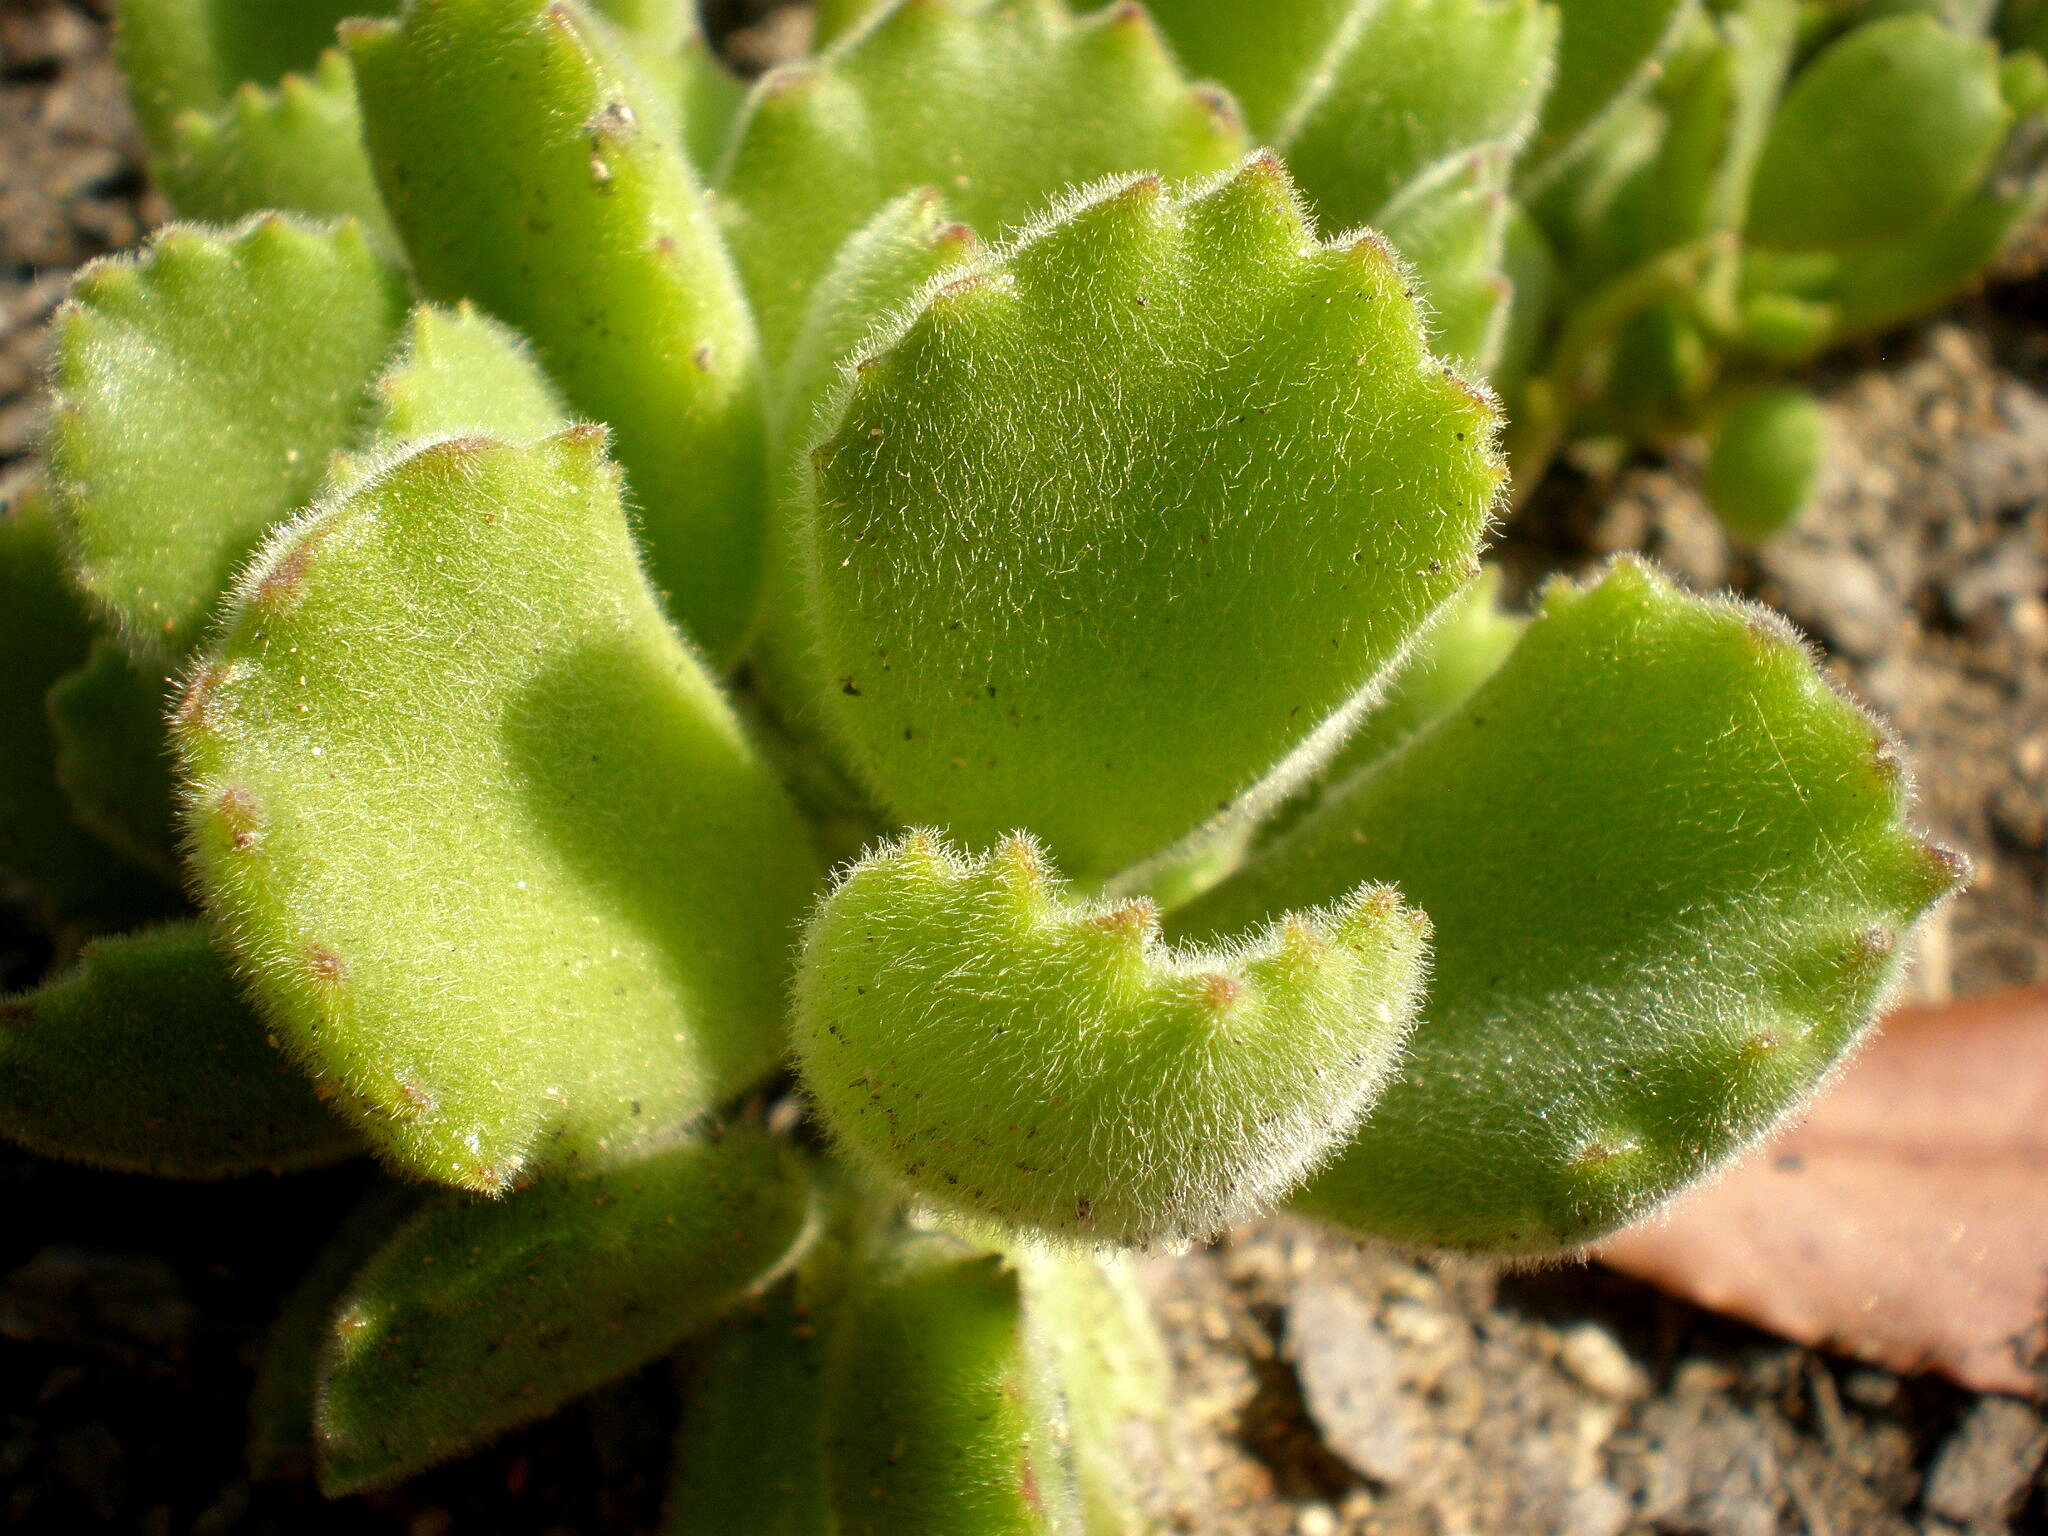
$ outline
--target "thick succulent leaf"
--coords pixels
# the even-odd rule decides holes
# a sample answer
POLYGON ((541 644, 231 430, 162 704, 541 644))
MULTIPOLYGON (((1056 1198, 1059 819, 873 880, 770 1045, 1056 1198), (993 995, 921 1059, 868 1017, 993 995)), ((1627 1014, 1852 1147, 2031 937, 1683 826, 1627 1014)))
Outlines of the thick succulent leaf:
POLYGON ((1526 621, 1500 611, 1501 572, 1489 564, 1478 579, 1447 604, 1440 618, 1419 641, 1388 685, 1381 700, 1330 761, 1320 777, 1328 785, 1341 786, 1462 703, 1499 668, 1519 640, 1526 621))
POLYGON ((84 664, 54 684, 46 700, 55 749, 54 768, 78 822, 125 856, 173 885, 181 878, 176 844, 174 794, 165 716, 175 688, 163 669, 136 662, 121 645, 104 637, 95 640, 84 664))
POLYGON ((404 294, 398 276, 372 253, 357 225, 320 229, 269 215, 228 234, 184 226, 167 229, 139 257, 110 259, 85 270, 57 322, 56 407, 50 444, 53 474, 64 499, 80 579, 142 660, 181 656, 194 644, 237 567, 269 528, 311 499, 333 453, 353 439, 367 415, 370 387, 404 316, 404 294))
POLYGON ((0 868, 36 885, 53 919, 117 927, 175 907, 176 894, 78 825, 56 772, 57 739, 46 704, 50 688, 85 661, 93 639, 90 621, 66 574, 57 518, 42 487, 26 482, 0 490, 0 654, 7 662, 0 670, 0 765, 0 868))
POLYGON ((371 160, 422 287, 438 300, 467 298, 528 336, 573 409, 609 424, 630 479, 653 577, 689 630, 716 655, 732 649, 754 608, 762 520, 761 384, 754 327, 703 191, 679 147, 660 129, 644 85, 576 5, 545 0, 447 0, 410 9, 398 25, 349 28, 371 160))
POLYGON ((558 432, 572 420, 558 394, 516 333, 460 300, 452 309, 423 304, 413 310, 400 352, 378 382, 375 436, 387 445, 436 436, 482 433, 514 442, 531 442, 558 432))
POLYGON ((1011 1254, 1021 1283, 1027 1341, 1041 1363, 1036 1379, 1052 1389, 1046 1416, 1063 1423, 1082 1530, 1093 1536, 1125 1536, 1179 1528, 1173 1514, 1186 1508, 1185 1458, 1179 1438, 1170 1354, 1131 1266, 1116 1256, 1032 1248, 1011 1254))
POLYGON ((1222 81, 1231 88, 1256 138, 1270 141, 1282 123, 1299 114, 1299 105, 1321 88, 1322 76, 1344 58, 1351 35, 1373 10, 1377 0, 1148 0, 1147 8, 1158 18, 1183 62, 1198 77, 1222 81))
POLYGON ((1993 178, 1929 230, 1844 256, 1826 289, 1833 337, 1872 335, 1934 309, 1979 282, 1990 264, 2038 217, 2048 200, 2048 181, 2037 174, 1993 178))
POLYGON ((1207 1237, 1285 1194, 1355 1127, 1390 1074, 1424 978, 1428 924, 1385 887, 1363 887, 1322 910, 1289 915, 1249 938, 1205 951, 1165 949, 1152 902, 1074 904, 1028 839, 1014 838, 983 858, 961 858, 931 836, 916 833, 863 859, 844 876, 812 922, 797 980, 794 1035, 805 1084, 841 1151, 879 1176, 951 1211, 1062 1235, 1133 1244, 1207 1237))
POLYGON ((360 1153, 361 1141, 317 1099, 313 1086, 284 1057, 241 995, 203 922, 179 922, 86 944, 73 968, 35 990, 0 1001, 0 1135, 43 1155, 157 1177, 204 1179, 314 1167, 360 1153))
POLYGON ((934 276, 978 253, 980 245, 973 231, 952 219, 942 197, 930 188, 918 188, 893 200, 847 240, 812 291, 780 375, 776 415, 785 444, 806 444, 832 424, 818 419, 821 407, 861 342, 885 315, 910 301, 934 276))
POLYGON ((816 877, 801 825, 696 659, 665 621, 640 572, 600 428, 582 427, 530 447, 458 438, 429 445, 281 531, 250 570, 215 652, 195 674, 177 713, 195 868, 261 1004, 385 1154, 416 1174, 494 1193, 527 1171, 609 1160, 664 1137, 756 1077, 774 1061, 794 924, 816 877))
POLYGON ((1688 598, 1641 565, 1623 561, 1588 591, 1554 586, 1514 655, 1463 706, 1339 796, 1262 859, 1185 910, 1197 935, 1370 878, 1393 880, 1434 919, 1437 936, 1432 984, 1401 1072, 1355 1140, 1298 1198, 1315 1215, 1404 1241, 1534 1251, 1587 1241, 1636 1217, 1743 1145, 1811 1091, 1865 1025, 1898 974, 1902 931, 1957 880, 1959 860, 1913 836, 1902 822, 1906 787, 1888 739, 1833 690, 1781 620, 1738 603, 1688 598))
POLYGON ((1376 224, 1414 270, 1428 314, 1431 348, 1474 374, 1483 377, 1497 360, 1504 338, 1511 290, 1503 269, 1510 205, 1506 191, 1512 146, 1493 143, 1446 158, 1407 185, 1380 213, 1376 224))
POLYGON ((970 1252, 937 1239, 927 1239, 864 1274, 838 1312, 827 1404, 828 1472, 840 1536, 1039 1536, 1073 1529, 1072 1491, 1056 1429, 1036 1413, 1035 1363, 1025 1337, 1018 1275, 999 1257, 970 1252))
POLYGON ((314 1446, 319 1377, 334 1319, 363 1267, 387 1244, 424 1198, 418 1187, 380 1180, 343 1217, 324 1247, 290 1293, 267 1333, 249 1402, 246 1458, 252 1480, 308 1479, 315 1473, 314 1446))
POLYGON ((767 692, 786 701, 800 698, 808 665, 805 579, 798 527, 803 515, 803 484, 810 468, 799 452, 832 426, 826 407, 844 368, 856 359, 858 347, 883 317, 911 300, 930 278, 977 253, 975 234, 948 219, 942 200, 928 188, 898 197, 848 239, 813 292, 781 376, 774 409, 778 459, 786 476, 768 538, 769 554, 752 653, 767 692))
POLYGON ((1793 386, 1773 386, 1757 390, 1736 404, 1719 425, 1703 478, 1706 494, 1717 515, 1735 533, 1753 539, 1762 538, 1792 523, 1815 499, 1824 459, 1827 433, 1825 416, 1819 401, 1807 390, 1793 386))
POLYGON ((702 1346, 688 1374, 663 1528, 667 1536, 837 1536, 824 1460, 825 1325, 786 1285, 773 1291, 755 1308, 730 1319, 702 1346))
POLYGON ((1551 0, 1562 17, 1555 76, 1525 167, 1530 186, 1542 186, 1585 151, 1604 119, 1637 96, 1654 80, 1658 62, 1679 40, 1698 0, 1551 0))
POLYGON ((1315 89, 1274 134, 1325 226, 1332 229, 1371 221, 1403 185, 1448 155, 1495 140, 1518 142, 1531 128, 1549 85, 1558 29, 1554 8, 1535 0, 1384 0, 1347 33, 1348 44, 1323 72, 1315 89))
POLYGON ((147 135, 160 147, 170 144, 176 118, 186 110, 214 111, 226 104, 237 87, 246 81, 268 86, 289 72, 311 72, 323 49, 333 44, 337 23, 346 17, 395 11, 397 0, 122 0, 115 42, 132 100, 147 135))
POLYGON ((1502 269, 1511 293, 1498 356, 1490 373, 1490 382, 1507 402, 1512 417, 1517 388, 1536 366, 1558 307, 1563 278, 1557 254, 1536 220, 1521 204, 1511 204, 1503 244, 1502 269))
POLYGON ((490 1203, 448 1194, 424 1206, 360 1272, 330 1327, 316 1423, 322 1487, 332 1496, 385 1486, 553 1412, 567 1400, 651 1361, 736 1306, 790 1260, 806 1229, 811 1205, 809 1178, 792 1152, 756 1131, 730 1130, 695 1137, 608 1172, 543 1182, 490 1203))
POLYGON ((1771 124, 1756 170, 1747 234, 1761 244, 1790 250, 1845 250, 1922 231, 1959 205, 1981 181, 2004 138, 2012 116, 2002 97, 1996 45, 1959 34, 1924 16, 1908 16, 1862 26, 1835 42, 1798 74, 1771 124))
POLYGON ((1376 235, 1315 244, 1281 166, 1263 155, 1180 198, 1146 177, 1098 188, 925 298, 897 335, 854 371, 835 434, 815 455, 814 499, 796 539, 811 578, 817 636, 811 694, 862 782, 896 817, 985 844, 1017 825, 1031 827, 1075 878, 1097 882, 1309 766, 1351 702, 1399 656, 1420 624, 1477 569, 1471 559, 1498 484, 1491 403, 1428 355, 1403 271, 1376 235))
POLYGON ((332 49, 323 52, 312 72, 287 74, 274 88, 245 81, 222 107, 181 112, 170 126, 165 147, 152 166, 157 180, 181 217, 229 223, 261 210, 278 209, 324 218, 353 217, 361 223, 379 250, 391 256, 399 251, 363 148, 352 71, 343 55, 332 49))
POLYGON ((1243 132, 1227 100, 1187 85, 1142 9, 1120 4, 1076 20, 1063 0, 908 0, 822 58, 775 71, 757 86, 724 180, 735 250, 756 301, 771 358, 782 356, 804 314, 809 292, 845 239, 892 199, 921 186, 937 187, 957 216, 987 234, 1014 226, 1061 189, 1114 172, 1145 169, 1176 177, 1206 174, 1228 165, 1243 148, 1243 132))

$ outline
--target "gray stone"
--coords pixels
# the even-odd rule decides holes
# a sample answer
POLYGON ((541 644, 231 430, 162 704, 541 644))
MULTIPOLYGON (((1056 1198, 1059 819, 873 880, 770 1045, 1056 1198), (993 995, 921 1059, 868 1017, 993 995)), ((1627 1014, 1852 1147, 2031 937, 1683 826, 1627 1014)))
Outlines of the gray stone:
POLYGON ((1290 1351, 1308 1413, 1326 1446, 1363 1476, 1384 1484, 1397 1484, 1410 1474, 1413 1452, 1402 1416, 1399 1358, 1368 1305, 1351 1290, 1324 1284, 1309 1284, 1297 1291, 1287 1315, 1290 1351))
POLYGON ((1936 1458, 1922 1496, 1926 1511, 1962 1526, 1999 1526, 2022 1498, 2048 1446, 2048 1431, 2039 1414, 2025 1403, 2009 1398, 1989 1397, 1980 1401, 1946 1440, 1936 1458))

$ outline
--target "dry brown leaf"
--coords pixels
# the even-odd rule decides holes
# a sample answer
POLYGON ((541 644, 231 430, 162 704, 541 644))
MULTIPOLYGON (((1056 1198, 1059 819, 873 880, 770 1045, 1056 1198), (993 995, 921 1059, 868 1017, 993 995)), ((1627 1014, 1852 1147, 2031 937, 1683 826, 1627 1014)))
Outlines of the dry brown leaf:
POLYGON ((1832 1348, 1901 1371, 1935 1370, 1976 1391, 2041 1393, 2048 1342, 2048 987, 1899 1012, 1799 1124, 1660 1216, 1595 1248, 1600 1261, 1704 1305, 1804 1343, 1832 1348))

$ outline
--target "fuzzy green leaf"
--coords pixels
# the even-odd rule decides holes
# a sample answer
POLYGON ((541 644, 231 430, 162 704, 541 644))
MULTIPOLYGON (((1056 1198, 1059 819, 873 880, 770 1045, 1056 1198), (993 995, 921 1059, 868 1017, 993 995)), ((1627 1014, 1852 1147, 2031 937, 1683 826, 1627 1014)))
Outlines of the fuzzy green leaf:
POLYGON ((1517 144, 1533 124, 1550 82, 1558 28, 1555 10, 1537 0, 1385 0, 1348 31, 1346 45, 1274 135, 1326 227, 1334 229, 1371 221, 1399 188, 1446 156, 1499 139, 1517 144))
POLYGON ((1984 177, 2012 119, 2002 97, 1996 45, 1956 33, 1925 16, 1907 16, 1862 26, 1835 42, 1798 74, 1773 121, 1757 167, 1747 233, 1761 244, 1791 250, 1844 250, 1925 230, 1960 204, 1984 177))
POLYGON ((421 449, 279 533, 250 571, 216 651, 195 675, 178 712, 195 867, 261 1003, 387 1155, 415 1174, 491 1192, 536 1169, 608 1161, 662 1138, 764 1072, 776 1056, 791 936, 815 875, 802 827, 697 661, 665 621, 639 570, 600 428, 581 427, 531 447, 455 438, 421 449))
POLYGON ((825 1343, 819 1319, 797 1302, 792 1285, 772 1291, 756 1309, 729 1320, 702 1349, 689 1374, 663 1528, 667 1536, 837 1536, 824 1464, 824 1395, 825 1343))
POLYGON ((230 233, 172 226, 137 258, 114 258, 86 269, 57 323, 56 408, 50 446, 54 479, 63 496, 81 581, 119 626, 123 640, 143 659, 181 656, 194 644, 236 569, 268 529, 310 500, 333 452, 350 442, 367 416, 370 388, 405 312, 402 286, 351 223, 328 231, 269 215, 230 233))
POLYGON ((361 1144, 266 1037, 266 1029, 242 998, 204 924, 186 921, 87 944, 74 967, 36 990, 0 1001, 0 1134, 38 1153, 119 1171, 188 1179, 209 1179, 320 1166, 361 1152, 361 1144))
POLYGON ((1377 236, 1315 244, 1278 162, 1264 156, 1178 199, 1148 177, 1100 188, 934 292, 853 375, 835 434, 815 455, 814 503, 795 539, 809 570, 819 633, 810 693, 861 781, 901 822, 934 825, 975 844, 1027 825, 1075 878, 1096 882, 1196 830, 1259 785, 1311 767, 1332 721, 1395 660, 1413 632, 1476 568, 1471 558, 1498 484, 1491 403, 1428 356, 1404 274, 1377 236))
POLYGON ((793 1154, 757 1131, 731 1130, 691 1139, 605 1173, 545 1182, 488 1203, 449 1194, 429 1203, 361 1270, 331 1326, 316 1424, 322 1487, 332 1496, 383 1487, 551 1413, 569 1399, 649 1362, 736 1306, 789 1261, 807 1226, 811 1201, 808 1177, 793 1154))
POLYGON ((1423 981, 1428 925, 1385 888, 1360 888, 1327 909, 1276 920, 1257 936, 1205 951, 1164 949, 1152 903, 1074 905, 1027 838, 1014 838, 983 859, 962 859, 924 833, 869 855, 845 875, 812 922, 796 989, 794 1037, 806 1084, 840 1150, 881 1177, 954 1212, 1055 1233, 1133 1244, 1207 1237, 1283 1195, 1349 1133, 1387 1080, 1423 981))
POLYGON ((381 252, 396 256, 399 242, 389 223, 363 148, 352 72, 344 56, 330 48, 309 74, 287 73, 274 88, 245 81, 219 109, 181 112, 170 126, 166 148, 152 167, 159 183, 181 217, 229 223, 259 211, 278 209, 323 218, 355 217, 381 252))
POLYGON ((1957 861, 1904 827, 1904 777, 1886 737, 1832 689, 1783 623, 1742 604, 1685 597, 1638 563, 1622 562, 1588 591, 1554 586, 1514 655, 1462 707, 1351 787, 1266 856, 1185 910, 1190 933, 1224 932, 1270 909, 1320 899, 1366 877, 1394 880, 1436 923, 1435 974, 1400 1075, 1350 1146, 1299 1198, 1311 1213, 1401 1241, 1534 1251, 1584 1242, 1642 1214, 1748 1142, 1809 1093, 1862 1029, 1897 977, 1902 931, 1957 880, 1957 861))
POLYGON ((655 120, 674 134, 699 171, 713 171, 722 161, 729 130, 745 96, 744 84, 722 65, 703 31, 696 0, 590 0, 590 9, 610 28, 617 47, 645 79, 655 120))
POLYGON ((1704 489, 1716 513, 1733 532, 1752 539, 1766 537, 1793 522, 1815 499, 1824 457, 1827 431, 1822 406, 1808 390, 1778 385, 1756 391, 1739 402, 1720 425, 1704 474, 1704 489))
POLYGON ((608 425, 632 485, 653 579, 694 636, 717 656, 732 650, 754 609, 762 523, 761 384, 754 327, 702 189, 679 147, 662 132, 641 82, 587 15, 565 0, 449 0, 408 10, 400 24, 350 29, 370 157, 421 284, 432 298, 469 299, 529 337, 572 408, 608 425))
POLYGON ((118 643, 103 637, 95 640, 85 664, 52 686, 47 703, 55 749, 55 771, 79 823, 134 862, 173 885, 181 878, 175 835, 174 793, 165 717, 174 688, 162 669, 138 663, 118 643))
POLYGON ((1551 0, 1561 15, 1556 72, 1526 164, 1531 186, 1542 186, 1583 153, 1608 118, 1640 94, 1653 81, 1659 60, 1675 46, 1697 6, 1697 0, 1551 0))
POLYGON ((1328 786, 1341 786, 1459 705, 1496 671, 1518 642, 1525 621, 1502 613, 1498 605, 1501 584, 1499 567, 1488 565, 1477 580, 1446 605, 1441 617, 1418 642, 1389 683, 1380 701, 1319 775, 1328 786))
POLYGON ((777 70, 757 86, 721 188, 731 208, 734 248, 755 299, 771 357, 781 357, 795 335, 813 286, 844 241, 889 201, 922 185, 937 188, 957 216, 985 234, 1013 227, 1062 188, 1118 171, 1150 170, 1174 177, 1206 174, 1228 165, 1243 149, 1243 133, 1227 100, 1187 85, 1142 9, 1120 4, 1076 20, 1063 0, 908 0, 821 59, 777 70))
MULTIPOLYGON (((784 496, 800 502, 809 468, 798 452, 832 426, 826 409, 843 368, 855 360, 857 348, 884 315, 910 302, 929 279, 974 255, 980 247, 972 231, 948 220, 943 202, 927 188, 898 197, 848 239, 813 292, 781 376, 775 410, 778 457, 785 467, 784 496)), ((804 671, 806 580, 797 537, 799 510, 784 505, 770 526, 762 606, 754 640, 754 659, 764 673, 764 687, 787 700, 800 696, 804 671)))
POLYGON ((121 0, 116 49, 137 114, 153 143, 165 147, 173 140, 175 120, 186 110, 215 111, 225 105, 244 81, 268 86, 288 73, 312 71, 322 51, 334 42, 337 23, 347 17, 397 10, 396 0, 121 0))
POLYGON ((1323 87, 1320 76, 1343 60, 1353 32, 1365 22, 1378 0, 1148 0, 1148 9, 1158 18, 1182 60, 1197 77, 1222 81, 1231 88, 1256 138, 1270 142, 1280 125, 1300 115, 1300 104, 1323 87))
POLYGON ((449 310, 425 304, 414 309, 399 354, 378 382, 375 433, 387 445, 444 435, 481 433, 524 444, 555 434, 572 421, 558 395, 517 334, 462 301, 449 310))
POLYGON ((840 1311, 827 1407, 829 1473, 839 1536, 1038 1536, 1072 1527, 1071 1498, 1053 1425, 1034 1414, 1033 1362, 1023 1334, 1019 1280, 1002 1259, 929 1237, 863 1274, 840 1311))
POLYGON ((1175 1416, 1172 1367, 1168 1349, 1130 1263, 1109 1255, 1021 1248, 1011 1255, 1021 1283, 1028 1341, 1039 1361, 1038 1379, 1055 1384, 1080 1515, 1079 1529, 1093 1536, 1125 1536, 1177 1528, 1170 1512, 1185 1508, 1184 1463, 1175 1416))
POLYGON ((335 1318, 357 1275, 422 1202, 418 1188, 381 1180, 343 1217, 326 1244, 288 1296, 266 1336, 249 1404, 246 1455, 250 1477, 257 1481, 309 1478, 315 1473, 314 1436, 321 1366, 335 1318))
POLYGON ((843 366, 853 361, 857 346, 887 313, 909 302, 935 275, 976 255, 981 247, 972 229, 953 220, 941 196, 929 188, 918 188, 888 203, 873 219, 850 235, 812 291, 781 374, 777 414, 786 444, 806 444, 832 424, 818 419, 843 366))
POLYGON ((45 491, 37 484, 24 483, 0 491, 0 656, 7 660, 0 674, 0 810, 0 867, 37 887, 53 920, 117 927, 171 911, 177 904, 174 892, 79 827, 56 773, 57 739, 46 705, 50 689, 85 661, 92 642, 91 623, 67 577, 56 516, 45 491))
POLYGON ((1506 193, 1512 146, 1491 144, 1445 158, 1408 184, 1378 215, 1377 226, 1414 270, 1420 282, 1432 349, 1480 377, 1488 373, 1497 359, 1505 338, 1511 287, 1502 269, 1511 207, 1506 193))

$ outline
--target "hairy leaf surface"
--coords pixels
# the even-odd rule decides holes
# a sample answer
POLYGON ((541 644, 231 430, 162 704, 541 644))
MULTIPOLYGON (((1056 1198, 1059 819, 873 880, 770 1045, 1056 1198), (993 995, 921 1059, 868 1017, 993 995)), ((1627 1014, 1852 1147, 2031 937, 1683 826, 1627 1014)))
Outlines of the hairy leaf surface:
POLYGON ((567 1400, 647 1363, 733 1308, 788 1261, 805 1230, 810 1208, 809 1179, 792 1153, 756 1131, 727 1130, 690 1139, 604 1173, 543 1182, 490 1203, 447 1194, 425 1205, 360 1272, 330 1327, 317 1419, 322 1487, 332 1496, 389 1485, 424 1467, 487 1443, 513 1427, 547 1416, 567 1400))
POLYGON ((364 150, 352 71, 340 51, 329 49, 308 74, 288 73, 274 88, 245 81, 221 108, 181 112, 169 127, 167 146, 152 165, 158 181, 181 217, 229 223, 261 210, 284 210, 322 219, 352 217, 361 223, 380 253, 396 256, 400 245, 387 217, 364 150))
POLYGON ((892 199, 921 186, 935 187, 957 216, 988 235, 1013 228, 1056 192, 1119 170, 1148 170, 1175 177, 1207 174, 1227 166, 1243 148, 1243 132, 1228 101, 1188 86, 1141 8, 1114 5, 1078 20, 1063 0, 909 0, 820 59, 774 71, 756 87, 721 189, 731 206, 734 247, 758 307, 771 357, 781 357, 804 313, 809 293, 845 239, 892 199))
POLYGON ((697 660, 665 621, 639 570, 600 429, 586 426, 528 447, 454 438, 422 448, 278 534, 249 573, 218 648, 194 676, 178 712, 195 867, 262 1005, 386 1155, 421 1176, 495 1193, 530 1170, 607 1162, 666 1136, 766 1070, 775 1056, 794 924, 815 878, 802 827, 697 660))
POLYGON ((1346 46, 1274 136, 1325 226, 1334 229, 1377 220, 1381 208, 1403 185, 1448 155, 1499 139, 1517 145, 1533 124, 1549 85, 1558 29, 1556 11, 1537 0, 1384 0, 1348 32, 1346 46))
POLYGON ((760 554, 762 390, 753 322, 697 176, 645 97, 645 85, 579 7, 545 0, 447 0, 410 9, 398 25, 350 30, 370 157, 423 289, 444 302, 466 297, 529 337, 572 408, 608 425, 629 477, 653 578, 693 635, 715 655, 729 654, 753 611, 760 554))
POLYGON ((404 316, 400 278, 371 252, 357 225, 320 229, 272 215, 228 233, 181 226, 168 227, 139 257, 113 258, 85 270, 57 322, 56 410, 50 444, 54 482, 62 493, 80 579, 139 658, 179 657, 193 647, 237 567, 268 529, 311 499, 334 452, 351 442, 368 415, 369 389, 404 316))
POLYGON ((1554 586, 1514 655, 1464 705, 1335 799, 1265 857, 1185 910, 1192 934, 1229 930, 1281 906, 1318 901, 1363 879, 1391 880, 1436 923, 1434 977, 1401 1072, 1350 1146, 1299 1198, 1307 1211, 1405 1241, 1526 1251, 1584 1242, 1639 1215, 1749 1141, 1805 1095, 1854 1040, 1897 976, 1902 931, 1957 880, 1957 859, 1913 836, 1901 821, 1906 789, 1888 739, 1831 689, 1792 635, 1761 610, 1685 597, 1640 565, 1624 561, 1588 591, 1554 586))
POLYGON ((1251 937, 1207 951, 1164 949, 1152 903, 1073 905, 1028 840, 1014 839, 983 858, 963 859, 923 833, 866 857, 843 878, 813 921, 796 989, 795 1041, 806 1084, 842 1151, 883 1178, 950 1210, 1053 1233, 1131 1244, 1206 1237, 1284 1194, 1355 1126, 1389 1076, 1423 982, 1428 924, 1385 887, 1358 889, 1323 910, 1288 916, 1251 937))
POLYGON ((1228 811, 1290 756, 1313 760, 1317 731, 1395 661, 1418 626, 1464 581, 1498 483, 1491 403, 1428 354, 1402 271, 1377 236, 1316 244, 1278 163, 1264 156, 1178 199, 1147 177, 1101 187, 940 288, 853 375, 834 434, 816 454, 814 501, 799 539, 819 630, 809 692, 861 781, 897 818, 986 844, 1017 825, 1031 828, 1075 878, 1096 882, 1228 811))
POLYGON ((35 990, 0 1000, 0 1135, 40 1154, 118 1171, 187 1179, 209 1179, 316 1167, 360 1153, 361 1142, 266 1035, 266 1028, 242 997, 205 924, 192 920, 89 942, 72 968, 35 990))

